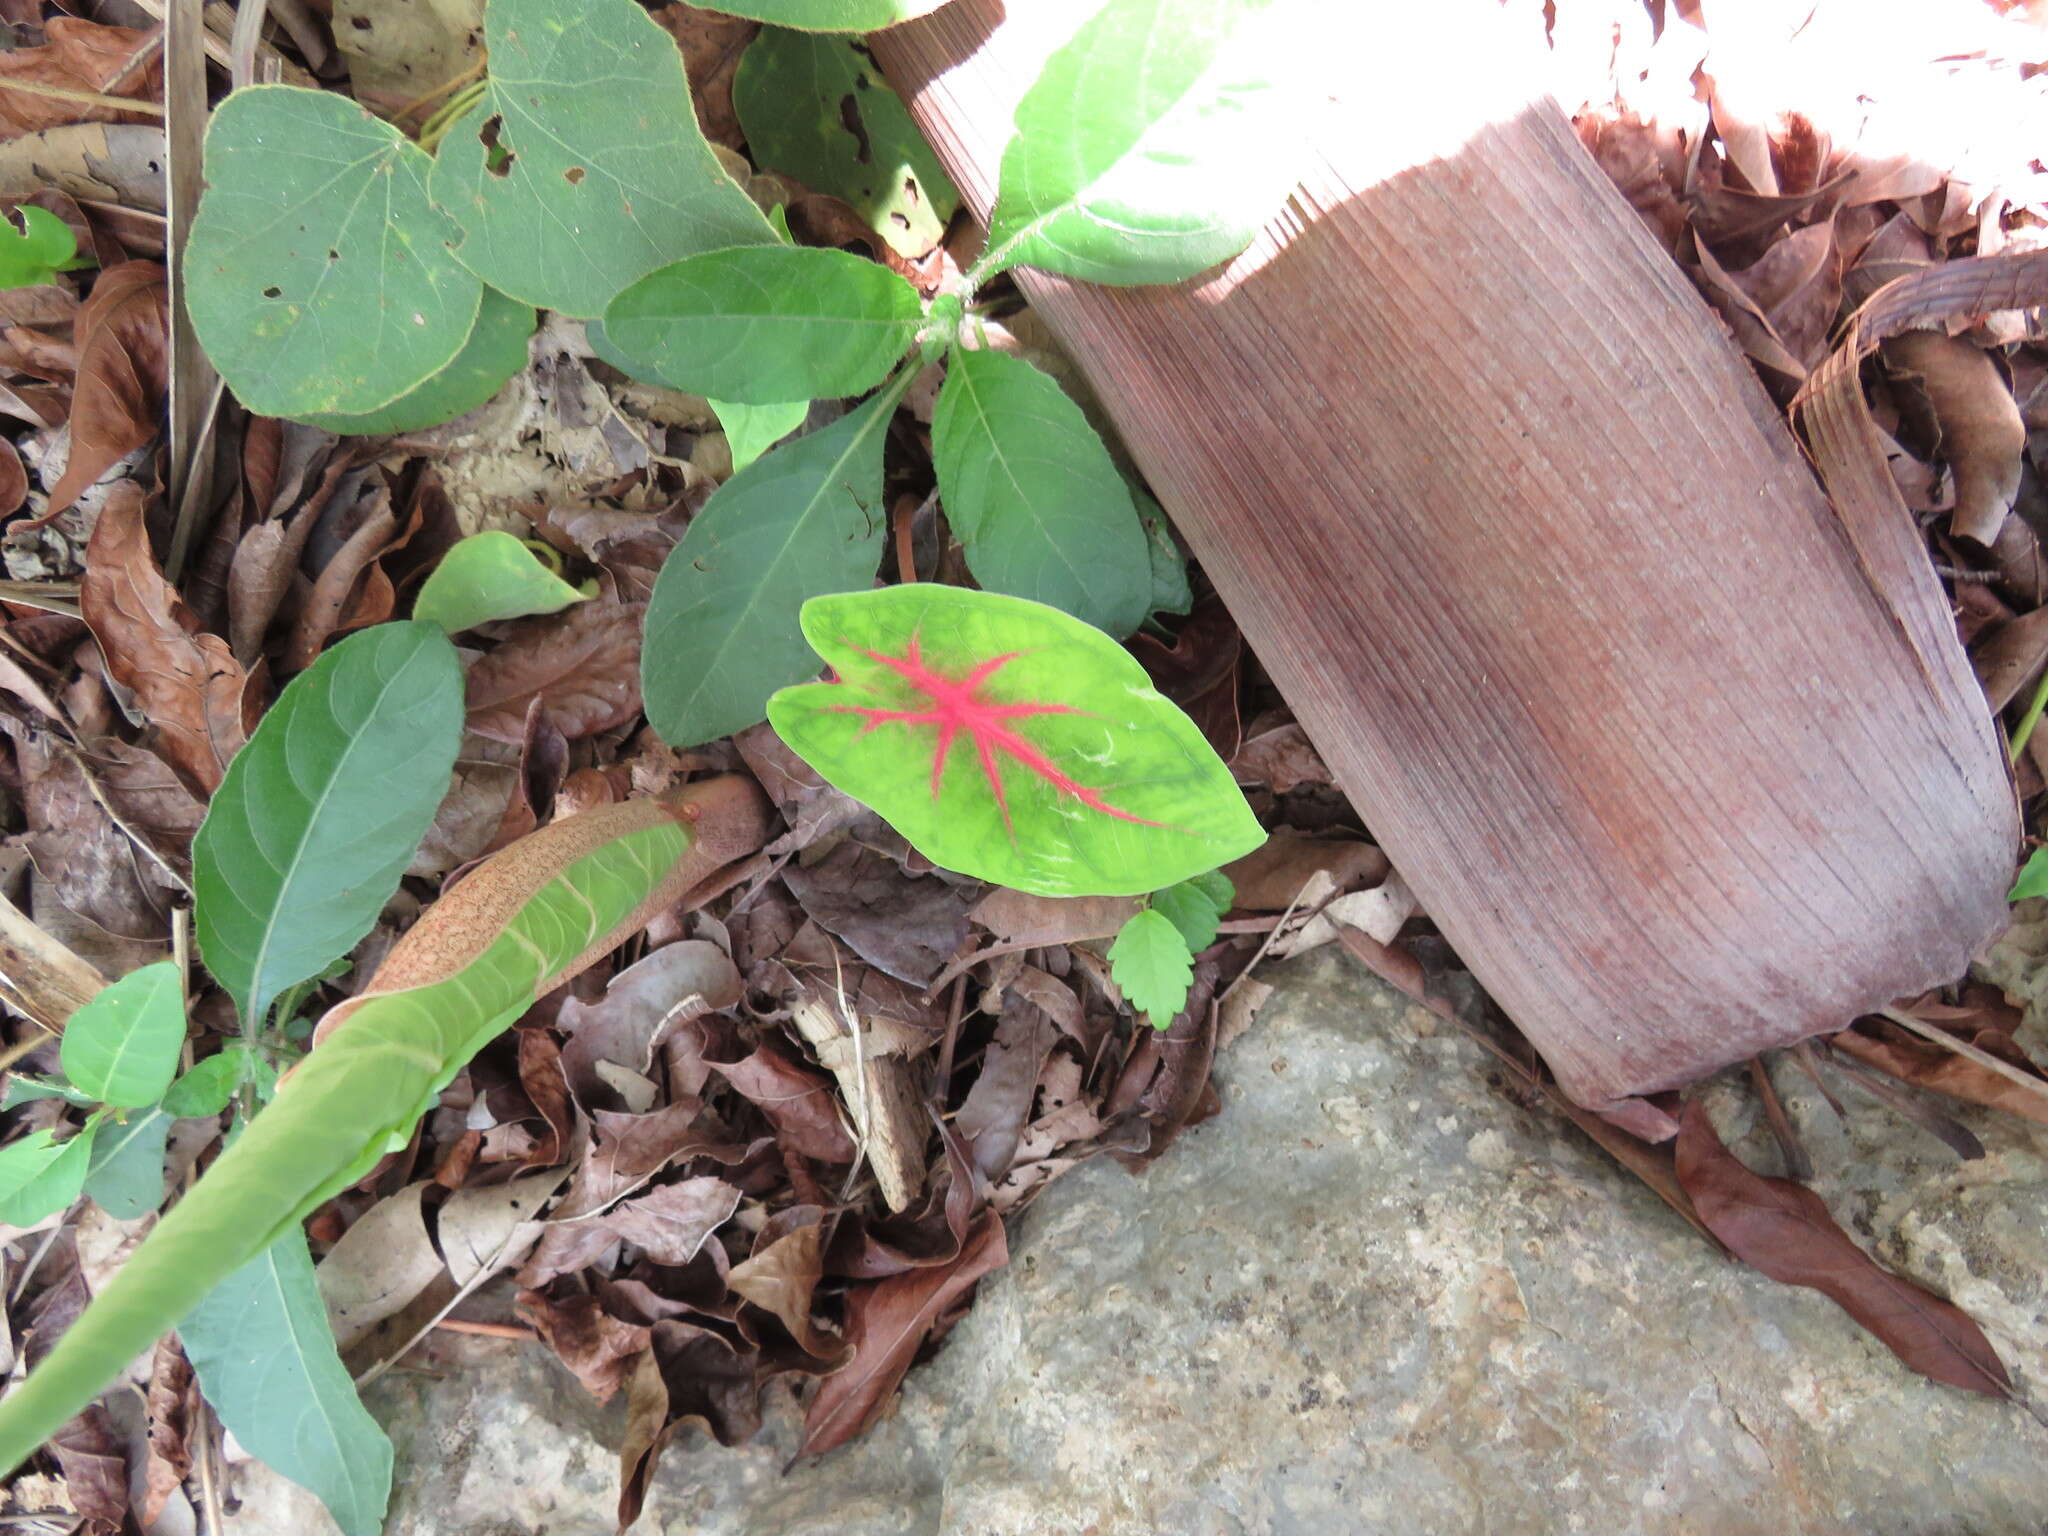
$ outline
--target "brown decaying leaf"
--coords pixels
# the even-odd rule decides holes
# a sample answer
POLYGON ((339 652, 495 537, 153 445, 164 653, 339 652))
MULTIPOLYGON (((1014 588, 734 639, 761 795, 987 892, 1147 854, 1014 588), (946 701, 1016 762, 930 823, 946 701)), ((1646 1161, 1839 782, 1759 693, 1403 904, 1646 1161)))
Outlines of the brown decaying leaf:
POLYGON ((808 866, 792 863, 784 868, 783 879, 808 914, 870 964, 899 979, 921 986, 930 984, 969 936, 968 912, 984 889, 979 883, 907 874, 895 859, 850 835, 824 858, 808 866))
POLYGON ((997 886, 970 910, 970 918, 991 932, 999 943, 1014 947, 1057 946, 1083 940, 1114 936, 1140 905, 1135 897, 1045 897, 997 886))
MULTIPOLYGON (((280 667, 287 674, 304 670, 317 659, 322 648, 336 632, 351 625, 351 607, 366 583, 373 587, 378 575, 374 563, 399 534, 399 521, 389 505, 388 495, 379 487, 369 513, 321 568, 299 607, 280 667)), ((389 601, 380 605, 388 618, 389 601)))
POLYGON ((683 1024, 707 1011, 731 1008, 741 1000, 743 983, 731 959, 714 944, 700 940, 686 940, 658 948, 611 979, 601 1000, 589 1004, 573 997, 563 1003, 556 1024, 568 1037, 562 1051, 562 1065, 571 1089, 583 1104, 610 1107, 610 1091, 595 1071, 599 1062, 609 1062, 645 1075, 657 1046, 683 1024))
POLYGON ((646 1327, 625 1323, 606 1314, 596 1296, 571 1295, 557 1301, 534 1289, 520 1292, 515 1306, 520 1315, 530 1321, 567 1367, 599 1402, 608 1401, 625 1379, 634 1358, 646 1350, 652 1332, 646 1327))
POLYGON ((731 1291, 776 1316, 802 1349, 819 1360, 836 1366, 849 1357, 846 1343, 816 1326, 811 1315, 812 1299, 821 1277, 826 1228, 815 1220, 774 1239, 731 1270, 726 1280, 731 1291))
POLYGON ((2004 710, 2037 677, 2048 662, 2048 607, 2040 607, 1984 631, 1971 651, 1971 662, 1993 712, 2004 710))
POLYGON ((942 1317, 977 1281, 1008 1262, 1007 1237, 1001 1220, 994 1212, 984 1212, 952 1259, 942 1264, 913 1269, 848 1293, 846 1334, 852 1357, 844 1369, 825 1379, 806 1413, 801 1455, 820 1455, 860 1435, 883 1410, 925 1340, 942 1317))
POLYGON ((1299 724, 1289 723, 1263 731, 1244 740, 1229 765, 1238 783, 1264 785, 1276 794, 1285 794, 1304 786, 1325 786, 1331 783, 1331 773, 1299 724))
POLYGON ((1703 1222, 1738 1257, 1777 1281, 1821 1290, 1915 1370, 1935 1381, 1973 1392, 2010 1397, 2011 1377, 1977 1324, 1957 1307, 1879 1265, 1840 1229, 1817 1194, 1787 1180, 1764 1177, 1747 1168, 1723 1146, 1701 1101, 1694 1099, 1682 1113, 1676 1151, 1676 1174, 1703 1222))
POLYGON ((954 1119, 955 1128, 969 1141, 976 1169, 989 1181, 998 1181, 1011 1166, 1036 1096, 1037 1085, 1059 1033, 1049 1013, 1014 994, 1007 998, 977 1077, 954 1119))
POLYGON ((75 331, 77 370, 71 417, 71 448, 64 472, 52 489, 45 517, 64 510, 116 462, 154 437, 169 385, 168 290, 164 267, 154 262, 128 262, 102 272, 80 312, 75 331))
POLYGON ((654 10, 653 17, 675 39, 681 53, 700 128, 708 140, 738 151, 745 141, 732 102, 733 77, 743 52, 760 29, 757 22, 722 15, 688 4, 676 3, 654 10))
POLYGON ((347 1352, 380 1322, 406 1307, 443 1273, 443 1263, 429 1232, 421 1198, 431 1186, 429 1180, 412 1183, 375 1205, 356 1220, 320 1262, 316 1272, 322 1297, 338 1347, 347 1352))
POLYGON ((1994 542, 2018 494, 2027 430, 2011 391, 1990 354, 1972 342, 1936 331, 1912 330, 1883 341, 1883 357, 1895 374, 1919 386, 1939 430, 1939 455, 1946 460, 1955 479, 1955 504, 1950 523, 1950 534, 1989 546, 1994 542))
POLYGON ((608 602, 601 599, 577 604, 561 614, 512 624, 508 637, 468 671, 469 729, 492 739, 513 744, 521 742, 529 701, 539 697, 552 725, 572 741, 630 720, 640 709, 639 676, 640 622, 644 604, 608 602))
POLYGON ((742 1191, 721 1178, 706 1175, 687 1178, 658 1187, 643 1196, 622 1203, 599 1218, 621 1238, 632 1243, 657 1264, 686 1266, 715 1230, 729 1220, 737 1208, 742 1191))
MULTIPOLYGON (((163 893, 169 882, 113 822, 95 796, 78 757, 53 738, 14 731, 24 782, 23 807, 29 830, 26 845, 59 904, 115 936, 137 940, 160 940, 168 934, 168 912, 163 893)), ((37 921, 49 922, 48 912, 36 910, 37 921)))
MULTIPOLYGON (((1828 1037, 1830 1046, 1905 1082, 1955 1098, 1997 1108, 2048 1126, 2048 1099, 1973 1060, 1916 1037, 1891 1022, 1873 1017, 1861 1020, 1854 1029, 1828 1037)), ((2036 1076, 2040 1069, 2022 1052, 2005 1023, 1977 1008, 1950 1008, 1924 1002, 1912 1007, 1913 1014, 2036 1076)))
POLYGON ((1354 840, 1311 839, 1285 829, 1276 829, 1259 849, 1223 869, 1233 884, 1235 908, 1253 912, 1282 911, 1293 905, 1310 879, 1319 873, 1328 876, 1333 892, 1339 893, 1384 880, 1391 867, 1384 853, 1374 845, 1354 840))
MULTIPOLYGON (((160 99, 162 77, 160 55, 123 81, 118 79, 148 39, 148 33, 127 27, 107 26, 59 15, 44 23, 45 46, 19 49, 0 54, 0 81, 16 79, 102 95, 119 95, 143 100, 160 99)), ((150 124, 162 121, 153 114, 0 89, 0 137, 10 138, 72 123, 113 121, 150 124)))
POLYGON ((805 1157, 831 1164, 850 1163, 856 1150, 841 1118, 834 1082, 765 1044, 738 1062, 712 1063, 714 1070, 767 1116, 784 1147, 805 1157))
POLYGON ((166 1335, 157 1345, 152 1358, 146 1398, 148 1422, 143 1505, 137 1512, 145 1529, 153 1525, 190 1470, 194 1453, 188 1441, 193 1393, 193 1372, 175 1335, 166 1335))
POLYGON ((0 439, 0 517, 7 517, 19 510, 25 501, 28 489, 27 475, 15 446, 10 440, 0 439))
POLYGON ((68 1422, 52 1437, 49 1446, 64 1473, 66 1489, 74 1508, 84 1517, 91 1536, 114 1536, 125 1528, 130 1512, 126 1458, 110 1415, 104 1407, 96 1403, 68 1422))
POLYGON ((149 546, 140 487, 129 483, 109 494, 89 541, 80 592, 85 617, 98 639, 111 677, 130 692, 152 728, 159 752, 195 794, 209 797, 245 739, 243 707, 247 677, 222 638, 197 630, 197 621, 162 576, 149 546))

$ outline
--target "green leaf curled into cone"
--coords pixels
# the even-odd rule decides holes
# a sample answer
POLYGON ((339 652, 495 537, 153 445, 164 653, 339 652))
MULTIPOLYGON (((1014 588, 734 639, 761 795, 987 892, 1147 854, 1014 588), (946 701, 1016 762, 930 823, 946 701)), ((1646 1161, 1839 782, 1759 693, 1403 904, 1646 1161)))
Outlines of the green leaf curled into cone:
POLYGON ((21 204, 4 226, 0 226, 0 290, 35 286, 53 282, 58 273, 86 263, 79 263, 76 239, 68 225, 48 210, 34 204, 21 204))
POLYGON ((127 1109, 149 1105, 161 1098, 175 1076, 186 1027, 182 974, 174 961, 162 961, 136 969, 98 992, 66 1021, 59 1054, 64 1073, 72 1086, 99 1102, 127 1109))
POLYGON ((769 701, 769 719, 783 740, 830 783, 876 810, 928 858, 946 868, 1040 895, 1138 895, 1210 870, 1261 845, 1265 836, 1223 762, 1184 713, 1154 689, 1142 666, 1106 635, 1053 608, 1013 597, 919 583, 815 598, 802 607, 802 632, 836 674, 836 681, 785 688, 769 701))
POLYGON ((699 129, 676 42, 632 0, 591 0, 569 7, 557 0, 492 0, 483 17, 490 72, 482 101, 448 128, 429 182, 434 200, 462 226, 458 258, 492 286, 530 305, 581 318, 597 316, 620 289, 667 261, 709 250, 776 241, 767 220, 720 163, 699 129))
POLYGON ((429 157, 392 127, 336 93, 267 84, 235 91, 213 114, 204 146, 209 185, 193 223, 185 262, 187 311, 206 354, 242 402, 257 414, 297 418, 376 411, 423 384, 461 352, 480 314, 484 285, 450 253, 460 230, 427 196, 429 157))
POLYGON ((366 935, 397 885, 447 790, 465 715, 461 663, 443 631, 418 621, 372 626, 339 642, 287 686, 230 766, 193 843, 195 927, 202 958, 248 1020, 260 1021, 278 992, 317 973, 366 935))
POLYGON ((417 431, 448 422, 490 401, 528 361, 528 345, 539 320, 534 309, 486 286, 479 313, 464 344, 454 357, 424 381, 384 406, 359 414, 311 413, 295 419, 341 435, 378 435, 417 431))
POLYGON ((259 1257, 317 1206, 364 1175, 386 1151, 402 1145, 456 1071, 546 992, 601 957, 705 877, 764 843, 771 813, 752 781, 729 776, 688 786, 666 799, 630 801, 585 812, 529 834, 488 860, 437 902, 394 947, 364 992, 329 1011, 313 1049, 280 1086, 273 1100, 166 1215, 27 1379, 0 1400, 0 1476, 17 1465, 143 1350, 192 1312, 217 1284, 259 1257))
POLYGON ((1113 978, 1131 1006, 1158 1028, 1168 1027, 1186 1003, 1192 980, 1192 955, 1182 933, 1165 914, 1150 908, 1137 912, 1124 923, 1108 952, 1113 978))
POLYGON ((846 251, 775 244, 716 250, 678 260, 649 273, 617 293, 603 313, 603 331, 622 352, 646 362, 684 392, 753 405, 860 395, 880 383, 908 349, 924 319, 916 290, 886 267, 846 251))
POLYGON ((414 618, 437 626, 451 635, 486 622, 556 612, 584 599, 584 595, 545 565, 525 542, 502 530, 488 530, 461 539, 442 557, 420 588, 414 603, 414 618))
POLYGON ((981 278, 1019 264, 1110 285, 1169 283, 1190 277, 1242 252, 1294 183, 1290 123, 1301 90, 1288 88, 1286 47, 1301 31, 1275 22, 1268 13, 1285 3, 1307 5, 1310 0, 1109 0, 1047 63, 1016 109, 1016 134, 1004 151, 981 278))

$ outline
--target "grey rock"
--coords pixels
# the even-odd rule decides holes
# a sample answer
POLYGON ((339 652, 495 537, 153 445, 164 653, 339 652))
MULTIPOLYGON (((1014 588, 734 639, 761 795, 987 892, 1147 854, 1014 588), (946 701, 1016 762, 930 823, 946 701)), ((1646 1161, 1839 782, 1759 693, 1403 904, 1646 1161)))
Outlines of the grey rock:
MULTIPOLYGON (((1645 1533, 2023 1536, 2048 1522, 2048 1433, 2016 1407, 1923 1382, 1817 1293, 1781 1287, 1726 1260, 1575 1131, 1504 1093, 1485 1056, 1457 1033, 1327 950, 1271 971, 1279 990, 1218 1067, 1226 1108, 1137 1178, 1102 1159, 1062 1178, 1020 1223, 1011 1268, 992 1278, 936 1360, 910 1374, 897 1410, 860 1443, 784 1474, 798 1434, 795 1404, 777 1401, 760 1443, 729 1452, 691 1434, 669 1449, 639 1530, 676 1536, 1335 1536, 1351 1533, 1645 1533)), ((1795 1071, 1778 1079, 1836 1217, 1888 1262, 1969 1308, 2025 1384, 2048 1384, 2048 1137, 2008 1117, 1962 1112, 1989 1152, 1969 1165, 1844 1083, 1845 1124, 1795 1071)), ((370 1396, 401 1445, 391 1536, 595 1536, 609 1529, 620 1424, 536 1348, 466 1340, 444 1376, 393 1373, 370 1396)), ((1778 1154, 1733 1077, 1708 1089, 1722 1130, 1751 1165, 1774 1172, 1778 1154)), ((234 1522, 240 1532, 325 1529, 303 1506, 289 1513, 271 1488, 262 1523, 234 1522)))

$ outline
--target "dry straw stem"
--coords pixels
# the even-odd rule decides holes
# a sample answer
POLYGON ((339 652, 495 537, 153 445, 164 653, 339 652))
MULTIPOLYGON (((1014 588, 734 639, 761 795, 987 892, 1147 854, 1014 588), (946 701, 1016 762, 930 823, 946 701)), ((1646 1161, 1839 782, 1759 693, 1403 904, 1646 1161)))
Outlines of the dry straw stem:
MULTIPOLYGON (((1828 502, 1785 424, 1702 300, 1589 158, 1555 103, 1526 94, 1542 70, 1487 41, 1501 21, 1487 0, 1422 7, 1312 7, 1317 31, 1289 51, 1305 70, 1343 59, 1341 78, 1301 81, 1300 99, 1320 106, 1295 196, 1245 253, 1214 274, 1173 288, 1106 290, 1023 270, 1018 282, 1084 371, 1141 467, 1346 792, 1442 931, 1581 1103, 1628 1113, 1627 1097, 1679 1084, 1952 978, 2001 922, 2018 818, 2002 753, 1911 522, 1828 502)), ((971 207, 986 216, 1016 100, 1089 0, 961 0, 873 42, 971 207)), ((1669 1135, 1669 1120, 1636 1103, 1634 1125, 1669 1135)))

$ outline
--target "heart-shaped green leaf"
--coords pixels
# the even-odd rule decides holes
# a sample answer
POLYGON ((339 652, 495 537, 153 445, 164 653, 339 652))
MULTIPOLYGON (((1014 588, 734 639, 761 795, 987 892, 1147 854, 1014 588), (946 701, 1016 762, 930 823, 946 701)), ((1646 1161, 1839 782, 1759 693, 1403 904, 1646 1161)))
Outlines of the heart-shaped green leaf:
POLYGON ((893 248, 907 258, 919 258, 939 242, 959 205, 958 194, 902 102, 855 38, 765 28, 744 52, 733 80, 733 103, 756 165, 794 178, 810 190, 835 196, 857 209, 893 248))
POLYGON ((882 440, 901 390, 891 388, 830 426, 774 450, 728 481, 707 501, 663 566, 649 602, 642 659, 642 687, 648 719, 663 739, 678 747, 702 744, 758 722, 774 689, 816 673, 818 666, 797 624, 806 599, 871 583, 880 560, 887 520, 881 505, 882 440))
POLYGON ((753 405, 856 395, 876 386, 908 349, 923 319, 917 291, 890 270, 855 254, 831 249, 773 245, 713 251, 669 264, 623 289, 605 310, 602 328, 613 344, 686 392, 753 405))
POLYGON ((97 1101, 126 1109, 153 1104, 162 1096, 176 1074, 186 1026, 181 971, 175 963, 167 960, 135 969, 96 994, 67 1020, 60 1049, 61 1068, 72 1085, 97 1101))
POLYGON ((538 322, 535 310, 486 286, 477 319, 464 345, 452 360, 414 389, 376 410, 359 414, 317 413, 297 418, 314 426, 343 435, 387 434, 422 430, 454 419, 492 399, 527 362, 527 344, 538 322))
POLYGON ((38 205, 24 204, 14 211, 14 220, 0 222, 0 289, 11 289, 51 283, 58 273, 78 264, 76 239, 68 225, 54 214, 38 205))
POLYGON ((427 623, 375 625, 338 643, 289 685, 231 764, 193 844, 195 923, 202 958, 247 1019, 260 1019, 280 990, 316 974, 362 939, 395 889, 448 787, 465 716, 462 665, 444 631, 427 623))
POLYGON ((1154 689, 1141 666, 1108 636, 1055 609, 1017 598, 922 583, 815 598, 802 608, 803 631, 838 680, 786 688, 769 701, 769 717, 781 738, 830 783, 875 809, 934 864, 1042 895, 1137 895, 1201 873, 1257 848, 1265 837, 1224 764, 1186 715, 1154 689))
POLYGON ((556 612, 586 597, 547 567, 523 541, 502 530, 488 530, 460 540, 445 554, 420 588, 414 604, 414 618, 436 625, 451 634, 491 621, 556 612))
POLYGON ((187 311, 206 353, 242 402, 258 414, 290 417, 375 411, 420 385, 460 352, 480 312, 483 284, 450 253, 460 231, 426 196, 430 158, 391 126, 334 92, 261 85, 234 92, 214 113, 204 144, 209 187, 194 220, 185 261, 187 311))
POLYGON ((777 240, 765 217, 722 167, 698 127, 676 42, 632 0, 595 0, 570 8, 555 0, 491 0, 484 23, 490 62, 488 88, 478 105, 452 125, 442 142, 431 180, 433 198, 463 226, 460 259, 491 285, 527 303, 577 317, 598 316, 616 292, 661 264, 704 251, 777 240))
POLYGON ((1180 281, 1239 253, 1296 180, 1289 118, 1296 107, 1280 66, 1288 30, 1261 21, 1275 0, 1110 0, 1047 63, 1016 109, 1016 134, 1003 154, 982 277, 1013 265, 1029 265, 1098 283, 1130 285, 1180 281))
POLYGON ((1119 638, 1132 633, 1146 618, 1154 582, 1146 535, 1123 477, 1081 410, 1051 378, 1021 359, 988 350, 954 350, 932 422, 933 455, 945 510, 977 582, 986 588, 1053 605, 1119 638))

